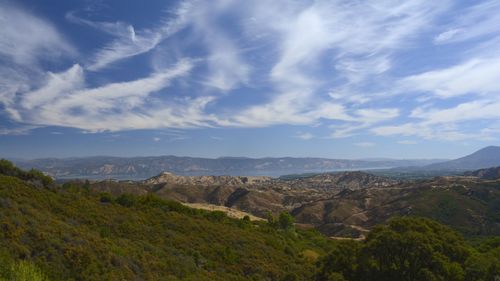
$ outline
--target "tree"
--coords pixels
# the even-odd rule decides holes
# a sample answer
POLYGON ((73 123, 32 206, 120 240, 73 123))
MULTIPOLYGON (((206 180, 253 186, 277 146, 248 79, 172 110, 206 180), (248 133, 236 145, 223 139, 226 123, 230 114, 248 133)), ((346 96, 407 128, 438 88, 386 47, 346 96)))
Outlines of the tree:
POLYGON ((278 224, 281 229, 288 230, 293 229, 294 225, 294 218, 287 212, 281 212, 278 219, 278 224))
MULTIPOLYGON (((388 224, 375 227, 364 242, 346 241, 340 241, 333 251, 320 262, 317 280, 328 280, 332 273, 340 273, 347 280, 428 280, 465 280, 466 272, 466 262, 474 250, 467 245, 462 237, 448 227, 428 219, 406 217, 391 219, 388 224)), ((481 275, 475 271, 485 271, 476 263, 470 262, 470 274, 476 276, 481 275)))
POLYGON ((343 241, 339 241, 328 255, 318 263, 319 271, 317 278, 319 281, 342 280, 355 280, 356 278, 358 267, 358 262, 357 260, 360 253, 362 244, 356 241, 347 240, 343 241))

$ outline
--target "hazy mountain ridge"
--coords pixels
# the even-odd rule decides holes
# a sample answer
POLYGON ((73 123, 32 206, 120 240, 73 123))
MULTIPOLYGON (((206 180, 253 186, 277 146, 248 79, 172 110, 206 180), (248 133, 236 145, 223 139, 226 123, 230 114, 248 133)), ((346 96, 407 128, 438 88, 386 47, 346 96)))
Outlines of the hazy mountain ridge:
POLYGON ((437 163, 432 164, 422 167, 423 169, 432 170, 475 170, 480 169, 500 166, 500 146, 488 146, 466 156, 453 160, 437 163))
POLYGON ((215 159, 187 157, 167 156, 137 157, 129 158, 98 156, 99 157, 67 158, 60 159, 52 158, 29 160, 15 160, 16 165, 25 169, 35 168, 47 173, 56 178, 79 178, 83 177, 101 179, 107 178, 130 179, 144 179, 152 177, 166 171, 179 175, 226 175, 249 176, 277 176, 285 174, 312 172, 325 172, 339 170, 352 170, 382 168, 402 166, 421 166, 437 162, 442 160, 357 160, 314 158, 295 158, 291 157, 273 158, 258 158, 224 157, 215 159))

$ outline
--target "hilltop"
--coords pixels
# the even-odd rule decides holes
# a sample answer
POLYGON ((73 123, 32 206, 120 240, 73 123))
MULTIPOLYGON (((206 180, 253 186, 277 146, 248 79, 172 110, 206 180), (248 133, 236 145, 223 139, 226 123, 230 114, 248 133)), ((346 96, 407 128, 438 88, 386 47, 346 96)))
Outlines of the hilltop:
POLYGON ((253 176, 248 177, 240 176, 179 176, 169 172, 164 172, 143 182, 147 184, 160 184, 165 183, 173 185, 188 185, 207 186, 220 185, 229 186, 233 186, 264 183, 269 181, 273 178, 267 177, 263 177, 253 176))

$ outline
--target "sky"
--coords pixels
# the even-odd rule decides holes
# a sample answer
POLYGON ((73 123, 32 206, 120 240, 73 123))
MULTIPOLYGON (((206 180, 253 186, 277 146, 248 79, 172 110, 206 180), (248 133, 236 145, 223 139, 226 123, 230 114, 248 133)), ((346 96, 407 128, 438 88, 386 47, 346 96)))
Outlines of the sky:
POLYGON ((396 0, 361 1, 251 0, 112 1, 0 0, 0 157, 19 158, 64 157, 99 155, 130 156, 148 155, 277 157, 281 156, 341 158, 353 159, 379 157, 402 158, 454 158, 468 154, 485 146, 500 144, 500 1, 396 0))

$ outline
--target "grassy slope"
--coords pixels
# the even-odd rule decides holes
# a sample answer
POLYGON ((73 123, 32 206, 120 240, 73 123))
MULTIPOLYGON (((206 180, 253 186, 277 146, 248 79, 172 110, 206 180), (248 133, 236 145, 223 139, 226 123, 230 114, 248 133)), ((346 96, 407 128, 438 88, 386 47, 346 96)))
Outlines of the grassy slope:
POLYGON ((177 203, 165 201, 152 197, 133 197, 128 205, 126 201, 121 204, 100 202, 100 196, 81 189, 50 190, 45 188, 36 188, 16 178, 0 175, 0 244, 3 254, 14 260, 29 260, 53 280, 275 280, 280 280, 289 272, 307 280, 314 271, 314 260, 317 254, 323 255, 333 243, 312 232, 291 232, 275 230, 264 223, 252 223, 227 218, 218 214, 184 207, 177 203))

